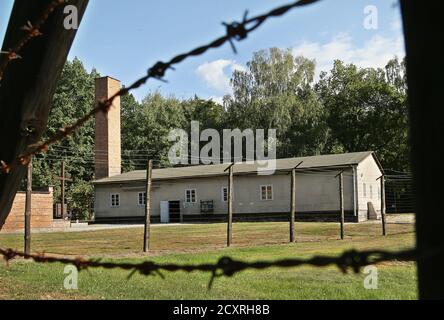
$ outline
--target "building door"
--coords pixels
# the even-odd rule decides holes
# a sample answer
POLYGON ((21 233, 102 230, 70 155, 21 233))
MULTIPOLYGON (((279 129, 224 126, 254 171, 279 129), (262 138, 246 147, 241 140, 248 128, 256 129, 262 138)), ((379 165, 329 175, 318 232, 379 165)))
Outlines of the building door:
POLYGON ((169 211, 169 201, 161 201, 160 206, 161 223, 168 223, 170 222, 169 211))
POLYGON ((178 223, 182 222, 181 219, 181 215, 180 211, 181 211, 180 201, 169 201, 169 208, 170 222, 174 223, 178 223))

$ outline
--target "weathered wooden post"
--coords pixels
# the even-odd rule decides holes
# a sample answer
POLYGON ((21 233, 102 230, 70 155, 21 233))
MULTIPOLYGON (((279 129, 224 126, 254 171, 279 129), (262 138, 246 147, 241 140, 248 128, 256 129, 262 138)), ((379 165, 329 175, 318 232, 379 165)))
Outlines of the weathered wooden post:
POLYGON ((343 173, 341 173, 339 178, 340 184, 340 211, 341 217, 340 215, 341 234, 341 238, 343 241, 344 237, 344 232, 345 214, 344 205, 343 186, 343 173))
POLYGON ((344 208, 343 186, 343 172, 345 171, 341 171, 336 177, 339 177, 339 192, 340 212, 340 231, 341 239, 343 240, 345 235, 344 234, 345 213, 344 208))
MULTIPOLYGON (((43 36, 28 42, 23 51, 18 53, 23 56, 19 63, 10 64, 3 77, 0 89, 0 111, 2 124, 0 128, 1 145, 0 152, 0 160, 8 162, 19 157, 25 152, 29 145, 37 143, 45 131, 52 99, 60 76, 76 33, 78 28, 65 29, 63 25, 66 18, 63 2, 58 1, 58 8, 50 13, 49 19, 43 24, 41 29, 43 36)), ((37 29, 35 25, 28 31, 21 31, 26 21, 37 19, 40 14, 46 12, 51 1, 15 1, 4 38, 1 50, 6 51, 17 46, 26 34, 31 35, 37 35, 37 29)), ((9 174, 0 174, 0 226, 4 223, 10 211, 20 183, 26 175, 26 166, 20 166, 12 169, 9 174)), ((76 18, 80 24, 89 0, 71 0, 69 4, 75 6, 78 14, 76 18)))
POLYGON ((291 203, 290 224, 290 241, 291 243, 295 242, 295 209, 296 203, 295 194, 296 174, 296 169, 293 169, 291 175, 291 203))
POLYGON ((147 164, 147 170, 146 177, 147 175, 146 183, 146 187, 145 210, 145 215, 144 238, 144 244, 143 248, 144 252, 148 252, 149 251, 150 239, 150 226, 151 218, 150 220, 151 212, 151 200, 152 178, 152 166, 153 168, 152 160, 149 160, 147 164))
POLYGON ((65 217, 65 161, 62 160, 61 165, 61 205, 61 219, 64 219, 65 217))
POLYGON ((32 161, 28 164, 27 173, 27 187, 26 192, 25 213, 24 236, 24 250, 25 254, 29 255, 30 253, 31 241, 31 206, 32 200, 31 202, 32 194, 32 174, 33 168, 32 161))
POLYGON ((380 187, 381 191, 381 214, 382 228, 382 232, 383 236, 386 236, 386 213, 385 194, 385 177, 384 175, 380 177, 380 181, 381 185, 380 187))
POLYGON ((444 225, 443 202, 439 200, 444 193, 444 172, 442 168, 442 158, 438 156, 430 156, 430 150, 442 150, 444 146, 444 127, 442 123, 442 96, 444 63, 434 63, 441 60, 444 53, 444 33, 436 31, 442 29, 442 2, 428 2, 426 6, 424 2, 405 0, 400 0, 406 45, 408 97, 411 159, 414 185, 416 222, 416 243, 418 251, 423 255, 423 259, 418 259, 417 264, 419 288, 419 298, 425 300, 444 300, 444 273, 442 272, 444 263, 444 237, 441 233, 444 225))
POLYGON ((229 170, 228 189, 228 207, 227 228, 227 247, 230 247, 232 242, 232 230, 233 210, 233 204, 232 206, 233 200, 233 171, 234 163, 228 167, 225 171, 229 170))
POLYGON ((296 183, 296 169, 304 162, 300 162, 297 166, 292 169, 291 176, 291 197, 290 228, 290 242, 293 243, 296 241, 295 238, 295 224, 296 204, 296 189, 295 191, 296 183))

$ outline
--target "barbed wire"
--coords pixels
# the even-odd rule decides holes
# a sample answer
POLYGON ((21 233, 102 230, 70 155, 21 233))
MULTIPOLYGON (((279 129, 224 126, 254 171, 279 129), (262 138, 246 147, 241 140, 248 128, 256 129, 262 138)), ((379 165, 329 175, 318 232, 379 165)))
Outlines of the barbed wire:
POLYGON ((9 173, 14 166, 27 165, 35 154, 48 151, 49 146, 62 140, 73 133, 99 112, 108 113, 117 97, 126 95, 131 91, 140 87, 146 83, 149 79, 154 79, 164 81, 164 76, 169 69, 174 70, 174 66, 191 57, 202 55, 211 49, 218 48, 229 42, 234 52, 237 52, 234 44, 234 40, 239 41, 246 39, 248 35, 259 27, 269 18, 282 16, 292 9, 298 7, 305 6, 316 2, 320 0, 300 0, 290 4, 279 7, 272 10, 265 14, 256 16, 252 18, 247 18, 248 11, 245 12, 242 22, 223 23, 226 29, 226 34, 207 44, 196 48, 188 52, 177 55, 167 62, 159 61, 149 68, 146 75, 137 80, 129 86, 122 88, 108 99, 103 99, 98 101, 93 109, 70 126, 66 126, 58 131, 55 135, 42 142, 29 146, 28 150, 15 159, 9 164, 4 161, 0 161, 0 171, 4 173, 9 173))
POLYGON ((53 11, 58 7, 68 2, 70 0, 53 0, 49 5, 43 12, 41 16, 33 23, 27 21, 25 25, 20 29, 26 32, 24 37, 20 39, 16 45, 6 51, 0 51, 0 55, 7 57, 1 60, 0 67, 0 85, 3 78, 4 73, 8 65, 13 61, 22 58, 20 55, 21 50, 29 43, 31 39, 38 37, 43 35, 40 29, 46 22, 53 11))
POLYGON ((222 257, 217 263, 189 264, 161 264, 151 261, 146 261, 138 263, 120 262, 105 262, 98 259, 87 260, 81 257, 75 258, 63 258, 47 256, 43 254, 28 254, 10 249, 0 249, 0 255, 2 255, 7 263, 16 258, 32 259, 36 263, 58 263, 74 265, 80 271, 92 268, 119 269, 130 271, 129 278, 136 273, 146 276, 157 275, 164 279, 163 271, 173 272, 182 271, 189 273, 197 271, 204 272, 210 272, 212 275, 207 288, 211 289, 215 279, 222 276, 231 277, 238 273, 249 269, 262 270, 274 267, 283 268, 290 268, 299 267, 305 265, 316 267, 336 266, 344 273, 351 271, 355 273, 359 273, 362 267, 393 261, 416 261, 422 259, 426 259, 439 253, 439 251, 429 251, 429 254, 420 254, 417 249, 412 249, 396 252, 392 252, 384 250, 372 250, 362 251, 352 250, 346 251, 338 256, 316 256, 309 258, 295 258, 283 259, 272 261, 260 261, 250 262, 238 260, 228 257, 222 257))

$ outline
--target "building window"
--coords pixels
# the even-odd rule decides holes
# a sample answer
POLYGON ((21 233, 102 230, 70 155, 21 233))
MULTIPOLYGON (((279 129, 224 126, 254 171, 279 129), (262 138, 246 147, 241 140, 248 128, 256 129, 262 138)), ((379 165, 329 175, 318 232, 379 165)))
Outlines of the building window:
POLYGON ((223 187, 222 190, 222 202, 227 202, 228 200, 228 187, 223 187))
POLYGON ((373 187, 371 184, 369 187, 370 195, 370 199, 373 199, 373 187))
POLYGON ((268 201, 273 200, 273 188, 271 185, 267 185, 265 186, 261 186, 261 200, 268 201))
POLYGON ((367 197, 367 186, 364 182, 363 184, 363 196, 366 197, 367 197))
POLYGON ((120 205, 120 194, 111 194, 110 201, 111 199, 111 207, 119 207, 120 205))
POLYGON ((196 190, 194 189, 187 189, 185 193, 185 202, 188 203, 196 203, 196 190))
POLYGON ((146 202, 146 192, 139 192, 138 195, 138 205, 141 206, 145 206, 146 202))

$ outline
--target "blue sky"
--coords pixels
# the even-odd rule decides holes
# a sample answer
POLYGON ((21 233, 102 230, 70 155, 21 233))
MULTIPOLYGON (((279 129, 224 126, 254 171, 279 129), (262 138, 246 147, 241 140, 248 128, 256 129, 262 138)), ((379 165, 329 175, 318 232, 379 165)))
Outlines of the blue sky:
MULTIPOLYGON (((134 92, 137 99, 141 99, 151 91, 158 90, 164 94, 184 98, 198 96, 218 100, 225 94, 230 94, 229 79, 233 70, 244 67, 255 51, 272 47, 291 48, 293 52, 317 60, 318 71, 330 68, 334 59, 340 59, 366 67, 379 67, 395 55, 404 56, 404 48, 399 10, 395 0, 324 0, 309 7, 296 9, 279 18, 271 19, 245 40, 237 44, 238 54, 234 54, 229 45, 213 50, 202 56, 193 58, 177 65, 176 71, 167 72, 168 84, 152 80, 144 87, 134 92), (378 28, 369 30, 363 26, 366 15, 363 8, 373 4, 378 10, 378 28)), ((109 75, 121 80, 123 84, 129 84, 144 74, 147 68, 159 60, 167 60, 178 53, 186 51, 224 34, 223 21, 241 20, 245 8, 253 15, 259 14, 290 1, 273 0, 156 0, 90 0, 89 6, 70 53, 69 60, 76 56, 82 60, 89 71, 93 66, 103 75, 109 75)), ((13 0, 0 0, 0 38, 4 35, 13 0)))

